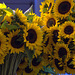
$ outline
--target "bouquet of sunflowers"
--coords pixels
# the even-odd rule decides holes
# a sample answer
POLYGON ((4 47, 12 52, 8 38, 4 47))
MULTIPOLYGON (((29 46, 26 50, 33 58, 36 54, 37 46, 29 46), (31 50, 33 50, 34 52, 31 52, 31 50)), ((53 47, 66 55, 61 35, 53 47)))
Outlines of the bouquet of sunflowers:
POLYGON ((0 75, 16 75, 14 74, 21 75, 49 75, 54 74, 52 75, 62 74, 60 73, 64 74, 65 72, 69 74, 75 74, 75 2, 72 0, 56 0, 54 3, 54 0, 46 0, 42 2, 41 1, 40 10, 39 10, 41 13, 40 17, 36 15, 36 14, 32 12, 34 11, 28 12, 24 14, 22 10, 18 8, 14 10, 14 11, 8 7, 3 3, 2 5, 0 2, 0 75))

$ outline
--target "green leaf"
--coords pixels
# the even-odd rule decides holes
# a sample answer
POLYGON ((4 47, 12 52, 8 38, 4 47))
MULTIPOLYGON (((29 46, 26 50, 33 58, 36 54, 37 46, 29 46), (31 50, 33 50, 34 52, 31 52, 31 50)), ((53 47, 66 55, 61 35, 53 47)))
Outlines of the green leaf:
POLYGON ((13 10, 9 8, 4 8, 2 9, 12 13, 13 15, 13 10))
POLYGON ((32 22, 34 15, 28 15, 27 18, 29 22, 32 22))
POLYGON ((50 73, 55 74, 55 73, 50 66, 50 68, 49 68, 45 66, 43 66, 45 72, 46 72, 50 73))
POLYGON ((2 23, 1 28, 4 28, 5 30, 6 26, 7 25, 9 24, 6 22, 6 20, 2 23))
POLYGON ((31 8, 31 13, 33 13, 33 8, 31 8))
POLYGON ((1 16, 0 17, 0 24, 4 18, 6 14, 5 14, 1 16))
POLYGON ((43 8, 43 13, 47 12, 47 8, 43 8))
POLYGON ((27 12, 26 14, 25 12, 25 16, 29 16, 27 15, 31 12, 27 12))
POLYGON ((15 25, 6 25, 6 27, 10 30, 19 29, 17 28, 20 28, 15 25))
POLYGON ((30 50, 28 47, 24 46, 25 50, 29 60, 29 66, 33 58, 34 52, 34 50, 30 50))
POLYGON ((70 16, 68 16, 68 20, 71 21, 70 16))
POLYGON ((6 20, 2 23, 1 28, 5 28, 3 29, 8 28, 8 30, 12 30, 20 28, 15 25, 8 25, 8 22, 7 24, 6 20))

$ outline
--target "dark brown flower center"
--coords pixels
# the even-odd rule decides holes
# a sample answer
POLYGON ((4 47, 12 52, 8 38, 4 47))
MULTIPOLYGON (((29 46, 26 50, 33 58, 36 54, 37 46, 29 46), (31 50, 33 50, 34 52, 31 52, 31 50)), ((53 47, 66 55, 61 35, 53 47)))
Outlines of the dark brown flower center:
POLYGON ((64 30, 64 33, 69 35, 73 33, 73 27, 69 25, 70 26, 66 26, 64 30))
POLYGON ((49 40, 49 38, 48 38, 45 44, 45 47, 47 47, 49 40))
POLYGON ((70 68, 75 70, 74 65, 73 64, 69 64, 72 62, 73 58, 70 58, 67 63, 67 66, 70 68))
POLYGON ((40 61, 36 61, 39 59, 35 58, 32 60, 32 65, 34 66, 38 66, 40 63, 40 61))
POLYGON ((29 43, 35 43, 35 42, 37 39, 37 35, 35 31, 36 30, 31 29, 29 30, 28 31, 28 36, 26 38, 28 42, 29 40, 29 43))
POLYGON ((30 73, 34 70, 30 68, 29 67, 28 65, 25 69, 26 74, 27 73, 30 73))
POLYGON ((0 47, 1 45, 1 40, 0 42, 0 47))
POLYGON ((67 14, 65 13, 69 12, 70 8, 71 8, 71 5, 68 1, 64 1, 63 3, 62 1, 58 7, 58 12, 61 14, 67 14))
POLYGON ((62 71, 63 69, 63 65, 61 68, 60 65, 57 63, 61 62, 57 59, 55 59, 55 64, 58 69, 62 71))
POLYGON ((53 40, 55 44, 56 44, 56 43, 58 39, 58 34, 59 30, 54 30, 53 33, 53 40))
POLYGON ((54 18, 50 18, 47 22, 47 27, 50 28, 51 26, 56 24, 56 22, 54 18))
POLYGON ((64 55, 67 55, 67 52, 65 48, 61 47, 58 52, 59 57, 62 58, 63 58, 64 55))
POLYGON ((18 41, 16 40, 20 38, 20 37, 16 35, 17 36, 13 36, 11 40, 11 43, 12 47, 17 48, 21 48, 22 47, 24 43, 20 42, 22 41, 18 41))

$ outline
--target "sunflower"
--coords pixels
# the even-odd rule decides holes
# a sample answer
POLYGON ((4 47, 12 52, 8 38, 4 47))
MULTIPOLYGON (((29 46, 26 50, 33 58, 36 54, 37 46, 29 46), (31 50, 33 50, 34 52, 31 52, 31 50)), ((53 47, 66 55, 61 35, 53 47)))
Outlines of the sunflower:
POLYGON ((43 48, 40 46, 36 46, 35 50, 34 51, 34 56, 37 57, 42 53, 43 48))
POLYGON ((58 24, 57 21, 58 21, 54 14, 50 13, 49 14, 45 14, 45 16, 43 18, 43 23, 44 27, 42 29, 45 31, 49 29, 49 28, 58 24))
POLYGON ((54 4, 54 0, 46 0, 44 1, 49 3, 47 4, 48 6, 48 13, 50 13, 52 9, 54 4))
POLYGON ((73 42, 75 46, 75 33, 73 36, 73 42))
POLYGON ((63 61, 67 61, 70 56, 70 52, 68 47, 69 46, 63 43, 56 43, 55 47, 54 56, 55 57, 59 59, 63 58, 62 59, 63 61))
POLYGON ((11 14, 10 16, 6 15, 5 16, 0 24, 1 26, 5 20, 7 20, 5 21, 9 24, 7 25, 10 25, 12 20, 11 17, 14 15, 11 14))
POLYGON ((43 11, 43 13, 47 12, 51 12, 54 2, 54 0, 46 0, 40 3, 43 5, 40 5, 40 12, 42 13, 43 11))
MULTIPOLYGON (((73 55, 73 64, 75 69, 75 53, 74 53, 74 55, 73 55)), ((74 51, 75 52, 75 51, 74 51)))
MULTIPOLYGON (((4 9, 8 7, 3 3, 4 4, 0 3, 0 9, 1 9, 6 12, 7 17, 8 16, 12 15, 12 13, 4 9)), ((9 10, 9 7, 8 8, 9 10)))
POLYGON ((16 23, 20 28, 22 31, 25 27, 26 26, 17 22, 16 23))
POLYGON ((12 30, 14 31, 10 32, 10 34, 8 34, 9 39, 8 37, 7 41, 8 39, 7 46, 9 51, 11 48, 11 53, 14 53, 17 52, 15 53, 24 52, 24 45, 23 41, 19 41, 18 39, 22 37, 21 36, 18 36, 18 32, 19 34, 20 30, 15 30, 17 31, 12 30))
POLYGON ((5 53, 0 53, 0 64, 4 64, 4 61, 6 54, 7 53, 3 54, 5 53))
POLYGON ((58 17, 62 18, 67 16, 71 13, 71 9, 72 9, 74 4, 73 1, 74 0, 63 0, 59 1, 61 0, 56 0, 56 2, 53 9, 55 15, 58 17))
POLYGON ((6 8, 7 6, 3 3, 4 4, 0 3, 0 8, 6 8))
POLYGON ((26 41, 26 47, 27 47, 32 50, 33 50, 33 47, 37 46, 41 46, 42 45, 43 37, 43 33, 40 27, 36 25, 38 24, 36 23, 28 23, 27 28, 24 29, 24 35, 23 33, 24 41, 25 43, 26 41))
POLYGON ((21 69, 18 67, 16 71, 16 73, 17 75, 21 75, 22 73, 22 69, 21 69))
POLYGON ((72 56, 71 58, 69 58, 68 62, 67 60, 66 68, 66 72, 71 74, 75 74, 75 68, 73 64, 70 64, 73 60, 72 56))
POLYGON ((58 36, 59 29, 57 25, 56 25, 50 28, 50 30, 49 35, 51 32, 51 38, 50 36, 51 40, 51 45, 52 43, 55 47, 55 45, 58 41, 59 37, 58 39, 59 34, 58 36))
POLYGON ((2 28, 1 31, 7 38, 7 34, 9 34, 11 32, 7 29, 9 28, 2 28))
POLYGON ((69 16, 72 21, 75 21, 75 12, 72 12, 69 16))
POLYGON ((73 42, 75 46, 75 39, 73 39, 73 42))
POLYGON ((50 33, 46 35, 43 42, 43 52, 47 54, 49 51, 52 52, 52 48, 51 43, 52 39, 51 41, 51 34, 50 33))
POLYGON ((68 21, 64 23, 58 28, 60 29, 59 34, 59 36, 63 36, 65 38, 72 38, 72 37, 75 33, 75 24, 73 22, 69 21, 68 21))
POLYGON ((34 57, 32 60, 31 64, 31 68, 33 68, 33 69, 37 74, 39 71, 39 70, 43 69, 43 65, 44 67, 42 59, 38 57, 39 58, 34 57))
MULTIPOLYGON (((27 19, 29 23, 30 21, 30 24, 37 15, 35 13, 31 12, 26 16, 28 16, 27 19), (34 18, 34 16, 35 16, 35 17, 34 18)), ((38 18, 38 17, 37 16, 37 18, 38 18)))
POLYGON ((6 15, 3 20, 4 21, 5 19, 10 26, 12 19, 10 18, 14 15, 7 16, 9 15, 6 15))
POLYGON ((22 25, 26 25, 27 21, 27 17, 24 15, 22 11, 17 8, 15 12, 16 16, 16 21, 20 23, 22 25))
POLYGON ((23 71, 23 75, 37 75, 33 69, 28 66, 26 67, 24 67, 26 68, 21 71, 23 71))
POLYGON ((21 69, 24 69, 28 64, 28 58, 26 58, 24 57, 21 61, 19 65, 20 70, 21 69))
POLYGON ((68 45, 70 44, 71 41, 72 41, 72 38, 64 38, 62 37, 61 39, 62 39, 62 42, 68 45), (63 39, 62 38, 63 38, 63 39))
POLYGON ((5 54, 6 57, 7 53, 9 53, 9 49, 8 51, 7 46, 7 37, 8 39, 7 34, 9 34, 9 30, 6 28, 4 29, 3 27, 1 30, 2 35, 1 35, 3 40, 0 41, 4 42, 2 44, 2 46, 4 49, 3 50, 4 55, 5 54), (6 46, 6 47, 5 49, 4 47, 6 46), (5 46, 4 45, 3 44, 5 44, 5 46))
POLYGON ((75 10, 75 0, 74 1, 74 9, 72 10, 75 10))
POLYGON ((49 58, 49 54, 43 53, 43 55, 41 56, 43 63, 44 66, 46 66, 50 64, 49 58))
POLYGON ((61 74, 61 73, 65 73, 65 66, 61 61, 56 58, 55 57, 52 61, 52 67, 54 68, 55 72, 61 74), (60 62, 60 66, 59 64, 60 62))
POLYGON ((43 22, 42 17, 40 17, 36 15, 34 15, 33 20, 32 22, 37 23, 38 23, 39 26, 43 26, 43 22))
POLYGON ((3 34, 0 29, 0 53, 2 53, 2 51, 5 52, 7 48, 7 44, 6 46, 7 42, 7 39, 5 35, 3 35, 3 34))

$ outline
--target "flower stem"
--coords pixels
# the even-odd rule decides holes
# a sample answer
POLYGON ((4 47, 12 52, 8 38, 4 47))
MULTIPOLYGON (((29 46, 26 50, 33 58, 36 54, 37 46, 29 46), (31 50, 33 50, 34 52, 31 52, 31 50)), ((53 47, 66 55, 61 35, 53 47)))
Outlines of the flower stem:
MULTIPOLYGON (((12 75, 13 70, 15 61, 16 60, 16 56, 17 54, 16 53, 12 55, 12 58, 9 70, 8 75, 12 75)), ((10 62, 9 61, 9 63, 10 63, 10 62)))

